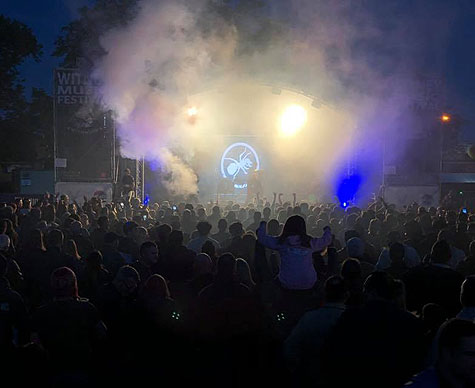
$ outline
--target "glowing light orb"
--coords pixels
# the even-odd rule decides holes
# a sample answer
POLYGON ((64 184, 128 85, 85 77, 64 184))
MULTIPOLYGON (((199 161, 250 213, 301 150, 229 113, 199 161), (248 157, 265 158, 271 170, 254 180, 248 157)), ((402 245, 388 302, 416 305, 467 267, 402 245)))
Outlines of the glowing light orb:
POLYGON ((445 122, 446 123, 451 121, 451 116, 447 114, 443 114, 441 117, 442 122, 445 122))
POLYGON ((189 117, 192 117, 197 115, 198 111, 198 109, 194 106, 189 108, 188 107, 187 113, 189 117))
POLYGON ((301 105, 293 104, 286 108, 283 113, 281 117, 281 124, 280 133, 285 137, 290 137, 295 135, 305 124, 307 120, 307 112, 301 105))

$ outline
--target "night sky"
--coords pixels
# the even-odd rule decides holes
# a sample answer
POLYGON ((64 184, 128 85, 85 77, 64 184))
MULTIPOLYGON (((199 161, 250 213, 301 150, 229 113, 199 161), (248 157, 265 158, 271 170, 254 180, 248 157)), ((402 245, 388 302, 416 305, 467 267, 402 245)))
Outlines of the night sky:
MULTIPOLYGON (((51 92, 52 86, 52 70, 59 65, 60 60, 51 56, 54 49, 54 42, 62 27, 76 18, 78 8, 85 5, 92 4, 95 0, 8 0, 4 0, 0 8, 2 14, 22 22, 29 26, 33 31, 42 45, 44 53, 40 63, 29 60, 20 68, 28 91, 32 87, 39 87, 51 92)), ((430 5, 434 1, 446 1, 457 9, 457 15, 450 32, 448 47, 442 47, 446 52, 447 58, 446 81, 449 88, 449 108, 464 117, 468 121, 465 127, 463 136, 467 140, 475 141, 475 111, 472 106, 475 98, 475 2, 464 0, 427 0, 430 5)))

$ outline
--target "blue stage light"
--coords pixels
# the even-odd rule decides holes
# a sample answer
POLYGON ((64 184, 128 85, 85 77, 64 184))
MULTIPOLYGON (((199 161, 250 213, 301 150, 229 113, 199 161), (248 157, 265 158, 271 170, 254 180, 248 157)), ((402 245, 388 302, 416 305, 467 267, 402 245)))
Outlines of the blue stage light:
POLYGON ((355 174, 350 176, 345 177, 337 182, 336 194, 342 208, 347 208, 351 202, 355 202, 355 197, 359 190, 361 185, 362 178, 359 174, 355 174))

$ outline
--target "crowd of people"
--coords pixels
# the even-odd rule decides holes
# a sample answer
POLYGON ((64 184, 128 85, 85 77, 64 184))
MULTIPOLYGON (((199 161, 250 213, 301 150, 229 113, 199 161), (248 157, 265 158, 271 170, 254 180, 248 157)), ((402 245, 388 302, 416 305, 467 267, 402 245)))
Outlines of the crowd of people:
POLYGON ((84 387, 159 384, 210 386, 361 387, 475 387, 475 214, 441 207, 425 208, 414 203, 399 210, 380 199, 363 208, 352 206, 344 209, 336 204, 312 204, 294 199, 286 202, 276 193, 272 200, 260 199, 245 205, 230 202, 205 204, 165 201, 144 206, 136 197, 107 203, 95 197, 77 203, 64 195, 34 202, 25 198, 0 205, 0 349, 3 370, 1 380, 16 386, 84 387))

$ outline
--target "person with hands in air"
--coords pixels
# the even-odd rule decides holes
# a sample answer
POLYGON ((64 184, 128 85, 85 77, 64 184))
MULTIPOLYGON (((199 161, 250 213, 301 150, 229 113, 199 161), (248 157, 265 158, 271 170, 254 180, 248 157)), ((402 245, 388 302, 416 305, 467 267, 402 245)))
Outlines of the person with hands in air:
POLYGON ((323 251, 332 241, 332 235, 330 227, 326 226, 322 237, 318 238, 313 238, 307 235, 306 230, 305 219, 297 214, 288 218, 285 224, 281 235, 277 237, 273 237, 266 234, 266 223, 262 221, 257 231, 258 241, 267 248, 275 250, 279 252, 281 259, 281 264, 278 278, 282 287, 291 290, 308 290, 313 288, 317 280, 317 274, 314 267, 312 256, 313 252, 323 251))

